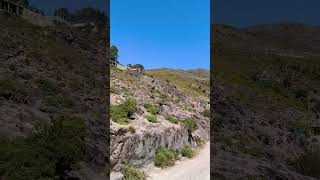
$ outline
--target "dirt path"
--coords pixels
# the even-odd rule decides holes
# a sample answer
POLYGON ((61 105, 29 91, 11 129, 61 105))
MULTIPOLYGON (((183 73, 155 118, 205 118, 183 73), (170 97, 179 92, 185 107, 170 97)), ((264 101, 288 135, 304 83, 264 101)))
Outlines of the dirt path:
POLYGON ((200 150, 198 154, 193 158, 180 161, 177 161, 175 166, 166 169, 162 169, 155 167, 151 167, 151 168, 146 170, 146 171, 148 175, 148 180, 201 180, 210 180, 210 142, 207 142, 207 143, 204 148, 200 150))

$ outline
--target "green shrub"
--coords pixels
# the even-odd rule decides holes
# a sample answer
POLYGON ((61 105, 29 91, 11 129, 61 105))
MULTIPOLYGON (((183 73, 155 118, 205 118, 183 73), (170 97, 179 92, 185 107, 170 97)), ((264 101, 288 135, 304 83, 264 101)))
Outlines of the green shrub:
POLYGON ((290 131, 297 135, 301 135, 300 134, 308 138, 309 137, 312 135, 312 130, 304 121, 300 120, 297 120, 289 123, 289 127, 290 131))
POLYGON ((134 134, 136 131, 134 127, 130 126, 129 127, 128 129, 131 134, 134 134))
POLYGON ((4 97, 4 98, 12 100, 18 102, 24 102, 29 93, 29 90, 30 88, 28 84, 24 84, 19 81, 15 80, 7 79, 0 79, 0 97, 4 97))
POLYGON ((303 155, 296 160, 292 163, 294 167, 296 170, 304 175, 313 177, 318 178, 320 178, 320 148, 319 147, 318 149, 308 152, 303 155))
POLYGON ((165 117, 165 119, 175 124, 178 124, 179 121, 175 118, 172 116, 168 114, 166 114, 165 117))
POLYGON ((38 80, 39 85, 42 91, 46 92, 48 94, 58 94, 61 90, 59 86, 56 81, 50 80, 44 79, 46 80, 38 80))
POLYGON ((121 104, 113 106, 111 106, 111 116, 113 121, 124 125, 129 123, 128 118, 131 118, 136 111, 137 110, 136 106, 136 102, 135 99, 131 98, 130 98, 121 104))
POLYGON ((185 126, 186 127, 191 130, 192 130, 192 131, 196 129, 196 125, 195 120, 191 118, 188 118, 184 120, 183 123, 185 126))
POLYGON ((190 147, 185 147, 181 149, 181 155, 184 157, 190 158, 194 157, 195 153, 195 151, 190 147))
POLYGON ((150 122, 154 123, 158 123, 157 118, 156 116, 152 115, 145 115, 144 118, 145 118, 150 122))
POLYGON ((40 110, 44 112, 55 112, 62 109, 71 109, 73 108, 75 104, 72 98, 67 96, 61 95, 63 94, 59 94, 57 95, 52 95, 45 97, 41 104, 40 110))
POLYGON ((164 147, 161 147, 157 152, 154 160, 155 166, 163 168, 167 167, 172 166, 175 164, 176 159, 176 155, 174 151, 164 147))
POLYGON ((124 176, 123 179, 126 180, 146 180, 147 178, 146 173, 130 165, 125 164, 122 168, 122 172, 124 176))
POLYGON ((160 110, 160 108, 150 104, 144 104, 144 106, 147 110, 147 111, 153 115, 155 115, 159 114, 160 110))
POLYGON ((77 162, 84 159, 84 134, 85 132, 83 120, 79 117, 75 115, 64 114, 56 117, 53 121, 51 126, 43 127, 38 126, 36 130, 30 137, 12 140, 0 140, 0 176, 5 179, 57 179, 57 177, 61 176, 67 171, 71 170, 77 162))

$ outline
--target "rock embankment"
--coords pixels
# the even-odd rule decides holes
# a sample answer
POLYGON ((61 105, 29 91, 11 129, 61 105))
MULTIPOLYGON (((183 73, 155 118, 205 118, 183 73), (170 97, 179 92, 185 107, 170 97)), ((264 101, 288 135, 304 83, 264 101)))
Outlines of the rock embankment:
POLYGON ((174 84, 167 81, 160 80, 156 80, 149 76, 145 75, 137 76, 133 76, 123 71, 113 69, 111 83, 111 102, 112 106, 121 104, 130 97, 136 99, 136 112, 128 120, 128 124, 122 125, 111 120, 111 154, 110 158, 111 168, 116 171, 120 171, 122 163, 127 162, 133 165, 140 167, 152 162, 155 156, 157 150, 161 147, 166 147, 170 149, 177 150, 187 146, 196 146, 199 142, 209 140, 209 118, 204 116, 202 112, 208 109, 209 99, 204 97, 192 97, 185 94, 174 84), (157 120, 154 122, 149 122, 145 116, 152 116, 157 120), (191 119, 191 128, 185 125, 185 119, 191 119), (152 114, 146 105, 154 107, 157 111, 152 114), (173 119, 169 120, 168 115, 173 119))

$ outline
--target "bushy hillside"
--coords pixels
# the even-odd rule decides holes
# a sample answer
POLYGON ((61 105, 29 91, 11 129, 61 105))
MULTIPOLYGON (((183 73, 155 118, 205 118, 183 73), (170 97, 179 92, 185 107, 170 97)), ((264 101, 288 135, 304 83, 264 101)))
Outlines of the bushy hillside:
MULTIPOLYGON (((112 171, 120 171, 125 163, 129 164, 136 167, 140 167, 148 164, 154 162, 156 166, 164 167, 173 165, 176 160, 175 154, 186 149, 187 147, 194 148, 201 145, 205 141, 209 140, 209 99, 207 93, 206 95, 197 89, 194 91, 186 91, 189 84, 200 85, 203 88, 208 88, 209 79, 197 75, 187 71, 171 69, 164 69, 148 71, 142 74, 130 70, 124 71, 116 68, 112 68, 111 73, 111 158, 110 156, 112 171)), ((192 153, 190 148, 187 153, 192 153)))
POLYGON ((107 79, 106 44, 103 35, 62 26, 50 27, 39 27, 32 25, 16 16, 8 14, 0 14, 0 119, 0 133, 1 137, 0 144, 0 179, 49 179, 64 178, 70 176, 80 177, 84 180, 87 173, 96 174, 104 171, 106 164, 107 143, 106 130, 106 95, 105 91, 107 79), (90 172, 96 170, 100 172, 90 172))
POLYGON ((212 57, 214 77, 212 97, 214 111, 213 116, 214 128, 212 132, 212 137, 217 154, 213 158, 213 163, 217 164, 213 169, 214 177, 225 179, 238 177, 237 171, 230 171, 231 167, 240 171, 244 171, 242 178, 263 177, 267 179, 308 179, 320 177, 315 166, 319 166, 313 159, 318 159, 319 147, 319 135, 317 130, 320 126, 318 103, 320 84, 318 76, 318 70, 320 63, 316 49, 320 47, 316 40, 319 35, 319 28, 295 23, 279 23, 268 25, 264 25, 240 29, 233 27, 221 25, 212 25, 212 57), (309 43, 303 47, 300 45, 310 41, 312 48, 309 43), (314 35, 313 42, 309 39, 314 35))

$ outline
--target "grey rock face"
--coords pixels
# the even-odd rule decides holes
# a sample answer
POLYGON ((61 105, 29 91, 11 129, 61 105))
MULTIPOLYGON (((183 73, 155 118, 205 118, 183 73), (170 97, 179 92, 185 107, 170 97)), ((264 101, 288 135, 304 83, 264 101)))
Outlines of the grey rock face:
POLYGON ((177 150, 187 146, 195 146, 198 140, 209 140, 209 118, 203 116, 201 113, 205 109, 208 102, 208 98, 190 97, 185 94, 173 84, 166 81, 156 80, 151 77, 146 75, 142 75, 138 77, 122 72, 116 72, 121 73, 111 78, 111 104, 116 105, 122 103, 130 94, 137 100, 137 111, 134 116, 134 118, 129 121, 129 125, 119 125, 111 120, 111 145, 110 149, 111 153, 110 161, 111 167, 114 171, 118 171, 120 164, 127 162, 133 165, 140 167, 152 162, 155 156, 157 150, 161 147, 166 147, 170 149, 177 150), (152 123, 147 121, 143 116, 150 113, 143 105, 147 103, 159 107, 160 111, 156 116, 159 123, 152 123), (196 129, 191 131, 183 124, 183 120, 189 118, 195 119, 196 129), (166 114, 174 117, 178 122, 176 125, 166 119, 166 114), (130 126, 135 129, 134 134, 128 130, 130 126), (126 78, 118 78, 118 76, 124 77, 126 78))
POLYGON ((187 129, 183 127, 173 126, 162 126, 160 125, 156 127, 145 127, 149 130, 142 130, 134 134, 130 134, 126 129, 117 125, 112 125, 111 128, 111 164, 111 168, 118 164, 124 163, 126 161, 133 165, 140 166, 144 165, 151 162, 155 156, 156 150, 161 147, 165 147, 176 150, 186 146, 192 146, 192 142, 188 142, 188 133, 187 129))

